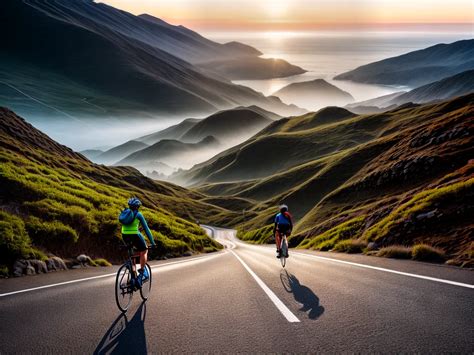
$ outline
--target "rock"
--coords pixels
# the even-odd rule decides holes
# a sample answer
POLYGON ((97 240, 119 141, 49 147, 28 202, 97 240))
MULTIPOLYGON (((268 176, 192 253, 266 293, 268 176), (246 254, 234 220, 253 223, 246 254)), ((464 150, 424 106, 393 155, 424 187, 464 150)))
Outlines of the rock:
POLYGON ((93 263, 92 259, 88 256, 84 254, 82 254, 77 257, 78 262, 82 264, 83 265, 92 265, 93 263))
POLYGON ((74 265, 70 268, 73 269, 79 269, 83 267, 80 265, 74 265))
POLYGON ((182 256, 184 257, 188 257, 193 255, 194 254, 190 251, 187 251, 183 253, 182 256))
POLYGON ((23 275, 24 275, 27 264, 25 260, 17 260, 13 265, 13 269, 12 273, 15 277, 19 277, 23 275))
POLYGON ((49 272, 50 271, 67 270, 67 268, 66 264, 61 258, 57 257, 51 257, 45 262, 49 272))
POLYGON ((33 266, 28 265, 25 270, 26 275, 34 275, 36 274, 35 270, 33 266))
POLYGON ((37 274, 43 273, 47 273, 48 271, 48 269, 45 262, 40 260, 27 260, 28 266, 32 266, 37 274))

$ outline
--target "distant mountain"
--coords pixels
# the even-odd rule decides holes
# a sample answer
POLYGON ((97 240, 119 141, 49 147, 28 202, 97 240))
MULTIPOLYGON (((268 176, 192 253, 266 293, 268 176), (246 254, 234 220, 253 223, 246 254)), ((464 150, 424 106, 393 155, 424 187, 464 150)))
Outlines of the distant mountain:
POLYGON ((97 149, 87 149, 89 150, 85 150, 78 152, 80 153, 90 160, 91 160, 104 152, 104 151, 97 149))
POLYGON ((183 121, 176 125, 171 126, 163 130, 144 136, 135 139, 135 140, 151 145, 165 139, 170 140, 178 140, 192 127, 201 120, 199 119, 190 118, 183 121))
POLYGON ((0 165, 0 198, 2 202, 0 209, 0 257, 2 268, 12 272, 12 266, 17 259, 38 259, 45 261, 53 255, 74 260, 80 254, 84 253, 93 258, 104 257, 116 262, 121 260, 119 233, 118 213, 125 205, 130 196, 138 196, 143 202, 143 212, 151 229, 162 234, 156 240, 160 248, 156 252, 162 255, 171 254, 179 257, 186 251, 207 252, 221 248, 196 225, 188 220, 210 221, 209 217, 229 211, 203 202, 208 197, 169 183, 154 181, 142 175, 135 169, 128 167, 109 167, 93 164, 82 155, 56 142, 8 109, 0 108, 0 154, 2 161, 0 165))
POLYGON ((131 154, 142 149, 144 149, 150 145, 134 140, 130 140, 130 141, 110 149, 99 155, 95 156, 92 160, 95 162, 104 164, 111 165, 131 154))
POLYGON ((438 44, 422 50, 413 51, 406 54, 361 66, 351 71, 338 75, 333 79, 342 80, 349 80, 357 82, 390 85, 404 85, 415 87, 433 82, 474 68, 474 39, 458 41, 450 44, 438 44))
POLYGON ((237 108, 235 109, 221 111, 202 120, 193 125, 180 139, 184 142, 196 142, 201 140, 208 136, 215 136, 224 146, 231 146, 236 142, 240 143, 254 134, 269 124, 274 121, 251 109, 245 108, 237 108))
POLYGON ((218 151, 220 144, 218 140, 211 136, 207 136, 197 143, 186 143, 176 140, 162 140, 146 148, 133 153, 116 163, 117 166, 128 165, 133 166, 143 171, 148 171, 159 170, 162 163, 166 164, 172 167, 190 167, 197 161, 202 161, 211 157, 218 151))
POLYGON ((214 60, 200 65, 200 67, 213 71, 231 80, 259 80, 284 77, 306 73, 306 71, 300 67, 293 65, 282 59, 250 57, 227 60, 214 60))
POLYGON ((209 135, 215 136, 223 144, 223 139, 227 139, 243 141, 242 137, 247 136, 249 137, 262 128, 261 124, 264 120, 267 124, 272 120, 280 119, 282 116, 253 105, 247 107, 241 106, 233 109, 222 111, 203 119, 198 119, 192 118, 184 120, 180 123, 169 127, 163 130, 144 136, 134 139, 136 140, 151 145, 156 143, 163 139, 180 140, 184 142, 191 143, 198 141, 209 135), (209 132, 200 135, 196 138, 196 132, 191 132, 184 139, 183 137, 199 122, 201 127, 206 126, 210 128, 209 132), (234 129, 241 130, 244 124, 248 124, 247 129, 244 135, 239 137, 236 136, 234 129), (237 124, 241 118, 242 124, 237 124), (217 127, 210 127, 215 123, 217 127), (217 122, 222 119, 223 122, 217 122), (252 120, 251 116, 255 117, 252 120))
POLYGON ((439 101, 453 98, 474 92, 474 69, 472 70, 466 71, 444 79, 419 87, 392 99, 387 102, 388 105, 395 104, 402 104, 408 102, 421 103, 425 103, 433 101, 439 101))
POLYGON ((196 53, 196 59, 206 53, 215 60, 229 52, 233 59, 237 55, 246 56, 253 50, 243 45, 222 45, 209 41, 194 33, 181 27, 158 23, 88 0, 58 0, 54 2, 0 1, 0 11, 8 15, 0 24, 2 51, 0 71, 0 103, 7 104, 25 114, 50 118, 54 116, 72 120, 85 117, 156 117, 156 112, 181 116, 185 114, 209 114, 218 110, 243 105, 256 105, 285 114, 291 114, 298 110, 245 87, 233 84, 225 79, 207 75, 204 71, 188 61, 191 53, 196 53))
POLYGON ((449 99, 468 94, 474 92, 474 70, 470 70, 455 75, 414 89, 407 92, 401 92, 388 95, 369 100, 348 105, 346 107, 357 112, 363 110, 371 112, 383 111, 401 105, 411 102, 416 103, 425 103, 449 99))
POLYGON ((323 106, 341 106, 353 101, 355 100, 350 94, 342 90, 322 79, 314 79, 316 80, 294 83, 288 85, 272 94, 280 98, 281 98, 283 102, 297 104, 295 105, 311 109, 323 106))

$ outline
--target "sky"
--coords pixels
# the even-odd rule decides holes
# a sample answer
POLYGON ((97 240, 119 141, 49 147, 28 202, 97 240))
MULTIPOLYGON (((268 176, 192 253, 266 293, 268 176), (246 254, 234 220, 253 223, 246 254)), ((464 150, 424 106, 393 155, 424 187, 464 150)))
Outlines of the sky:
POLYGON ((474 30, 474 0, 99 0, 115 7, 137 14, 147 13, 163 19, 173 24, 179 24, 196 29, 209 30, 309 30, 322 28, 381 27, 404 27, 440 24, 462 24, 474 30))

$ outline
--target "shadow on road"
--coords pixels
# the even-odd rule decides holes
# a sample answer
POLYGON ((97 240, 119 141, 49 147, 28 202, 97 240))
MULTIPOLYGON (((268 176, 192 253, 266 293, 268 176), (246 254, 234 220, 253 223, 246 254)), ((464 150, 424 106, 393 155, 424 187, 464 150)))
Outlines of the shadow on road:
POLYGON ((122 314, 114 321, 97 346, 94 352, 95 355, 110 354, 146 354, 147 352, 146 338, 144 325, 146 313, 146 303, 143 301, 129 322, 126 314, 122 314))
POLYGON ((287 292, 292 293, 295 299, 298 303, 302 304, 302 309, 301 307, 299 311, 308 312, 308 318, 312 319, 316 319, 320 317, 324 312, 324 307, 320 305, 319 299, 316 295, 311 289, 306 286, 302 285, 297 278, 293 274, 289 273, 285 270, 281 270, 280 277, 282 284, 287 292))

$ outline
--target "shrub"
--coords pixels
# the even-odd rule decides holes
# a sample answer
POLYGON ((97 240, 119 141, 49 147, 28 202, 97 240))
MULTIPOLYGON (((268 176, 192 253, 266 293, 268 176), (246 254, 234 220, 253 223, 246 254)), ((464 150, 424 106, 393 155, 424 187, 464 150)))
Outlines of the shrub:
POLYGON ((74 229, 58 221, 45 222, 36 217, 32 217, 27 220, 26 226, 28 233, 36 244, 41 245, 65 245, 75 243, 78 239, 78 235, 74 229))
POLYGON ((3 211, 0 211, 0 259, 7 264, 12 264, 14 260, 21 257, 25 257, 30 250, 31 241, 26 231, 24 222, 18 217, 3 211))
POLYGON ((4 265, 0 265, 0 277, 8 277, 9 275, 9 271, 8 267, 4 265))
POLYGON ((102 258, 98 258, 93 260, 94 264, 97 266, 108 267, 113 265, 108 261, 107 260, 102 258))
POLYGON ((418 244, 413 247, 412 251, 412 255, 413 259, 422 261, 439 262, 444 262, 446 258, 445 257, 445 253, 442 249, 438 248, 425 244, 418 244))
POLYGON ((380 249, 376 254, 376 256, 390 258, 406 259, 410 259, 412 256, 412 249, 409 247, 398 245, 394 245, 386 247, 380 249))
POLYGON ((367 242, 356 239, 349 239, 347 240, 340 241, 335 245, 333 250, 341 252, 352 253, 362 253, 363 249, 367 247, 367 242))

